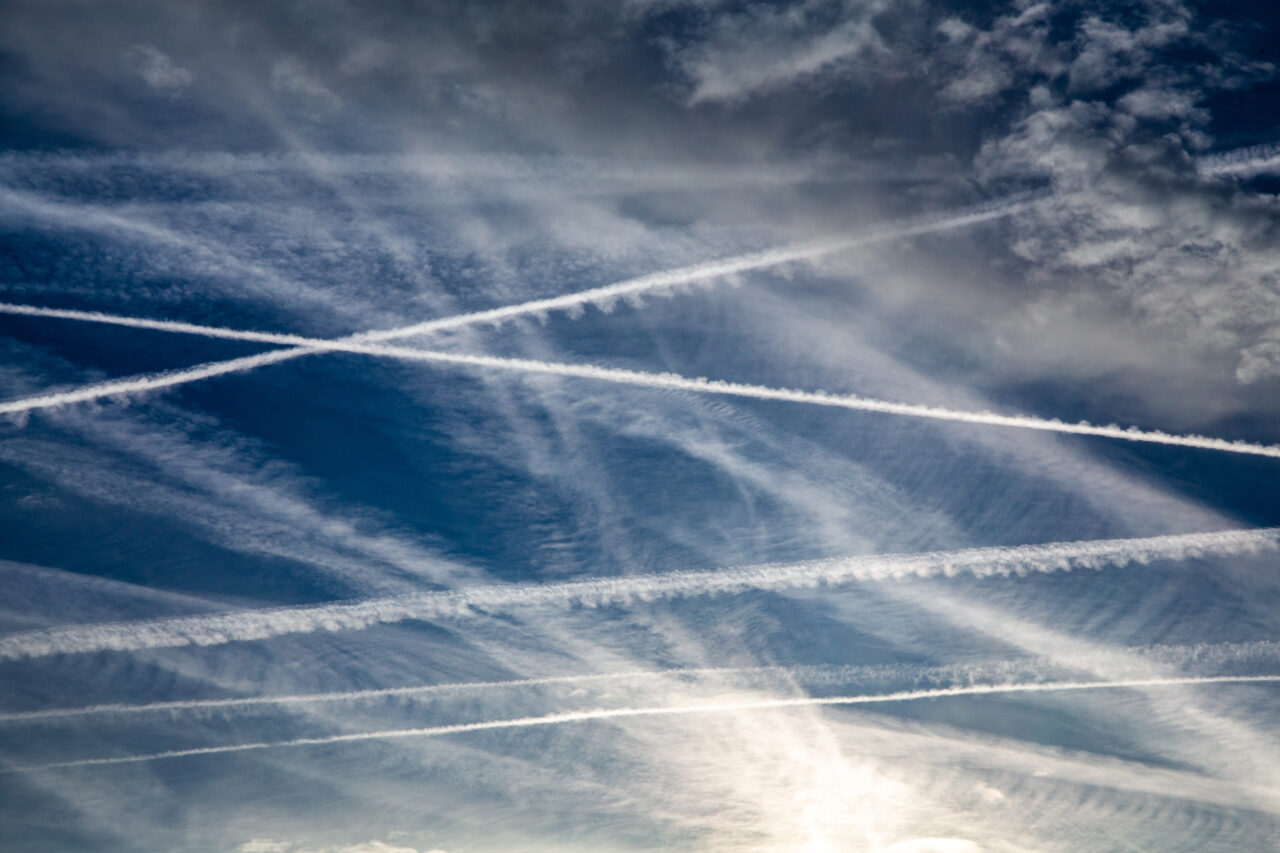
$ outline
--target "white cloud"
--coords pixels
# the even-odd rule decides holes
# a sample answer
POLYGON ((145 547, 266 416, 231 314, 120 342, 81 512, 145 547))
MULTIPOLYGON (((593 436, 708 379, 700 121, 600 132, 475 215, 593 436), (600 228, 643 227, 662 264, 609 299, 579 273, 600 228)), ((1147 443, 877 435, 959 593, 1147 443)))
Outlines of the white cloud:
POLYGON ((419 850, 419 848, 394 845, 380 840, 370 840, 369 842, 316 847, 308 843, 269 839, 253 839, 237 847, 237 853, 448 853, 438 848, 427 850, 419 850))
POLYGON ((962 839, 932 837, 907 840, 888 845, 884 853, 981 853, 985 849, 974 842, 962 839))
POLYGON ((241 845, 238 849, 239 853, 288 853, 296 847, 289 842, 266 839, 253 839, 241 845))

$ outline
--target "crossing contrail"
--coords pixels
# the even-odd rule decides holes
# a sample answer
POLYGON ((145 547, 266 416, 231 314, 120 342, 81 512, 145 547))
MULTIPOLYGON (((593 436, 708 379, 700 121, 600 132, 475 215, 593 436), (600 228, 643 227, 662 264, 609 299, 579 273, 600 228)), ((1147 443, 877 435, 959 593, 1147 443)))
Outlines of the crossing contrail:
POLYGON ((973 685, 878 694, 826 697, 794 697, 686 705, 583 710, 540 716, 416 728, 350 733, 326 736, 165 751, 140 755, 71 760, 15 769, 19 771, 30 771, 143 762, 156 760, 277 748, 309 746, 372 740, 440 736, 500 729, 509 729, 626 718, 738 712, 818 706, 838 706, 913 701, 950 697, 999 694, 1062 692, 1107 689, 1133 689, 1231 683, 1280 683, 1280 675, 1255 675, 1251 676, 1193 676, 1123 680, 973 685))
POLYGON ((217 338, 285 345, 293 349, 258 356, 213 362, 186 369, 129 378, 0 404, 0 413, 12 413, 89 400, 107 396, 156 390, 329 351, 372 352, 350 348, 354 345, 374 343, 482 324, 498 324, 517 317, 580 308, 589 304, 606 305, 618 300, 705 282, 740 273, 815 258, 864 245, 952 229, 1012 215, 1034 203, 1034 199, 1020 196, 941 215, 884 225, 853 237, 783 247, 637 277, 609 285, 558 296, 428 321, 394 329, 366 332, 330 340, 293 335, 252 332, 180 322, 125 317, 103 313, 0 303, 0 312, 16 315, 66 319, 217 338))
MULTIPOLYGON (((1280 458, 1280 446, 1110 425, 1098 425, 1085 422, 1070 423, 1055 419, 894 402, 852 395, 792 389, 596 366, 456 353, 342 340, 328 340, 287 334, 239 330, 142 319, 110 317, 124 325, 250 341, 283 344, 299 347, 181 370, 135 377, 0 403, 0 414, 21 412, 84 401, 115 394, 150 391, 216 375, 246 370, 310 353, 327 350, 414 361, 438 363, 594 380, 635 386, 807 404, 919 418, 1089 436, 1280 458)), ((0 312, 85 319, 111 316, 76 312, 0 304, 0 312)))
POLYGON ((397 597, 175 617, 152 620, 59 627, 14 633, 0 637, 0 661, 53 655, 189 646, 208 646, 289 635, 356 630, 407 621, 467 618, 479 612, 531 607, 606 606, 679 597, 815 587, 821 585, 967 574, 981 578, 1014 574, 1043 573, 1197 557, 1251 553, 1280 546, 1280 527, 1242 530, 918 553, 843 557, 709 570, 584 579, 548 584, 486 585, 397 597))

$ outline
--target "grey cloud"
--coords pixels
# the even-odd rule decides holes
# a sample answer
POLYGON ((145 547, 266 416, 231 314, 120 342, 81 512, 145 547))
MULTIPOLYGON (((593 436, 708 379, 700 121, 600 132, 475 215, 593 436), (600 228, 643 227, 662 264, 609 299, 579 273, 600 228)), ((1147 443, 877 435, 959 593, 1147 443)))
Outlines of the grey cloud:
POLYGON ((677 46, 673 57, 676 64, 691 79, 690 103, 741 101, 758 92, 766 92, 820 76, 828 86, 832 79, 865 72, 873 77, 884 73, 886 65, 894 64, 893 50, 874 24, 877 16, 913 4, 907 0, 891 0, 835 5, 811 0, 793 7, 775 9, 763 6, 749 6, 740 13, 718 17, 710 26, 708 34, 694 44, 677 46))
POLYGON ((134 64, 143 80, 153 89, 164 94, 174 95, 179 94, 189 86, 193 79, 191 72, 180 66, 164 53, 149 45, 134 45, 126 54, 130 61, 134 64))

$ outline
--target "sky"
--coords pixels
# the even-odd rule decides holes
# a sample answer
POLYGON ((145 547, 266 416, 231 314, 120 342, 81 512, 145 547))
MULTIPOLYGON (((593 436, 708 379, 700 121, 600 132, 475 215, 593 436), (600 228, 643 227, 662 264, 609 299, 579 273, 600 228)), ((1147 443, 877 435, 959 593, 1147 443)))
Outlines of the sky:
POLYGON ((443 2, 10 2, 0 5, 0 836, 14 853, 447 853, 617 851, 981 853, 1280 850, 1280 217, 1278 15, 1251 3, 918 0, 443 2))

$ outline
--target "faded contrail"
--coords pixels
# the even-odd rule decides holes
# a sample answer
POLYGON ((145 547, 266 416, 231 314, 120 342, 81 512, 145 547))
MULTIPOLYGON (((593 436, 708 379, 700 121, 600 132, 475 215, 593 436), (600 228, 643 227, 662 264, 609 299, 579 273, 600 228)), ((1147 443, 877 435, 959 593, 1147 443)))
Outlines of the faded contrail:
MULTIPOLYGON (((1090 668, 1113 656, 1105 653, 1088 655, 1060 655, 1051 660, 1036 657, 970 662, 958 665, 926 666, 916 664, 852 665, 825 665, 670 668, 543 676, 502 680, 440 683, 318 693, 257 695, 209 699, 172 700, 143 703, 115 703, 0 713, 0 724, 16 724, 76 718, 182 712, 236 711, 251 708, 354 702, 382 698, 432 696, 566 684, 577 685, 601 682, 634 682, 669 679, 778 677, 790 683, 835 685, 870 684, 888 679, 921 682, 996 680, 1006 683, 1044 681, 1050 670, 1090 668)), ((1149 664, 1168 666, 1210 663, 1274 663, 1280 660, 1280 642, 1257 641, 1179 646, 1159 645, 1124 649, 1149 664)), ((1148 670, 1143 677, 1154 677, 1148 670)), ((1125 677, 1114 672, 1111 677, 1125 677)))
POLYGON ((579 308, 589 304, 606 305, 618 299, 704 282, 743 272, 818 257, 867 244, 957 228, 1011 215, 1034 203, 1023 196, 936 217, 886 225, 855 237, 781 248, 638 277, 602 287, 524 303, 433 320, 394 329, 361 333, 332 340, 317 339, 294 335, 251 332, 186 323, 123 317, 100 313, 0 303, 0 313, 78 320, 162 331, 285 345, 294 349, 255 357, 209 363, 191 368, 103 383, 59 394, 49 394, 0 404, 0 413, 19 412, 113 395, 154 390, 250 369, 326 351, 350 351, 378 354, 349 346, 384 341, 487 323, 497 324, 516 317, 579 308))
POLYGON ((401 155, 367 155, 309 152, 303 156, 296 153, 250 154, 223 152, 104 153, 100 154, 7 152, 0 154, 0 171, 18 172, 27 177, 45 171, 83 170, 98 173, 108 169, 181 170, 210 174, 216 177, 298 170, 312 171, 317 167, 327 174, 371 174, 435 180, 487 180, 568 183, 583 191, 641 183, 647 188, 688 188, 746 185, 785 185, 814 181, 833 183, 866 180, 937 178, 955 173, 938 167, 892 167, 882 164, 836 170, 819 160, 788 164, 769 163, 714 166, 596 158, 574 158, 551 155, 516 157, 420 151, 401 155))
POLYGON ((45 709, 34 711, 0 713, 0 724, 87 716, 233 709, 262 706, 308 704, 364 700, 365 699, 516 688, 561 684, 700 676, 763 673, 789 674, 790 669, 785 667, 728 667, 722 668, 691 668, 656 670, 646 670, 537 677, 505 680, 443 683, 335 692, 222 698, 218 699, 165 701, 140 704, 102 704, 90 706, 45 709))
POLYGON ((155 760, 256 750, 384 739, 439 736, 499 729, 523 728, 619 718, 721 713, 817 706, 853 705, 909 701, 949 697, 994 694, 1055 692, 1233 683, 1280 683, 1280 675, 1256 675, 1252 676, 1212 676, 1159 678, 1124 680, 975 685, 879 694, 827 697, 797 697, 677 706, 640 707, 576 711, 542 716, 417 728, 353 733, 270 742, 261 742, 167 751, 141 755, 75 760, 14 769, 25 771, 143 762, 155 760))
POLYGON ((1280 169, 1280 144, 1268 143, 1215 154, 1202 156, 1195 159, 1195 165, 1200 173, 1209 175, 1230 174, 1250 175, 1280 169))
POLYGON ((1280 528, 1255 529, 1126 539, 1098 540, 907 554, 858 556, 718 569, 578 580, 549 584, 486 585, 406 596, 317 605, 236 611, 142 621, 59 627, 10 634, 0 638, 0 660, 31 658, 53 654, 213 645, 296 634, 353 630, 412 620, 460 619, 482 611, 529 607, 597 606, 751 590, 777 590, 914 577, 952 576, 961 573, 984 577, 1147 563, 1154 560, 1251 553, 1280 546, 1280 528))
MULTIPOLYGON (((114 394, 147 391, 273 363, 320 351, 336 351, 383 357, 580 378, 654 388, 792 402, 938 420, 1092 436, 1280 458, 1280 446, 1117 426, 1067 422, 1031 416, 966 411, 916 404, 899 403, 869 398, 689 377, 671 373, 658 374, 624 369, 479 355, 473 355, 364 343, 370 336, 406 333, 403 329, 338 340, 311 338, 296 335, 241 330, 0 303, 0 313, 7 313, 105 322, 163 331, 294 346, 289 349, 181 370, 107 382, 74 390, 36 396, 0 403, 0 413, 15 413, 93 399, 114 394)), ((519 306, 440 320, 431 323, 491 322, 494 312, 513 310, 519 306)), ((413 335, 431 324, 419 324, 413 335)))

